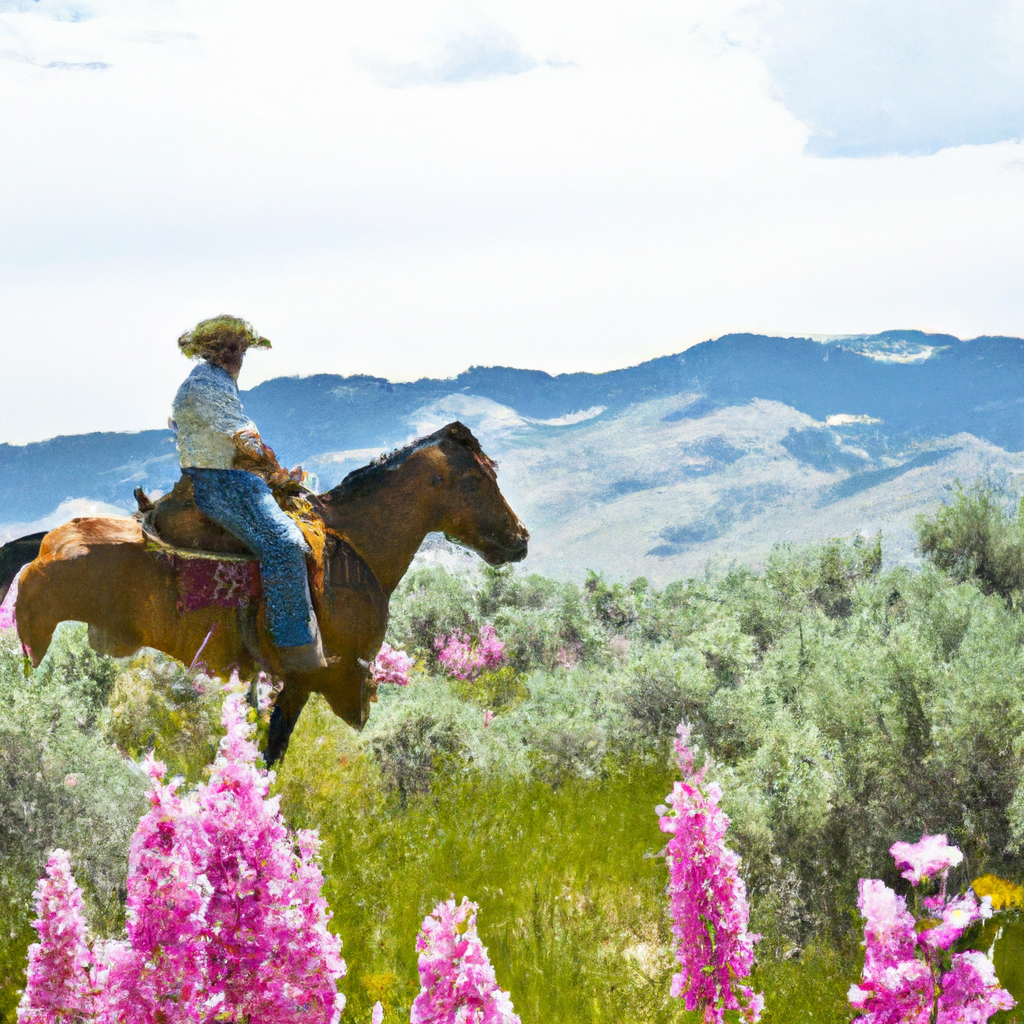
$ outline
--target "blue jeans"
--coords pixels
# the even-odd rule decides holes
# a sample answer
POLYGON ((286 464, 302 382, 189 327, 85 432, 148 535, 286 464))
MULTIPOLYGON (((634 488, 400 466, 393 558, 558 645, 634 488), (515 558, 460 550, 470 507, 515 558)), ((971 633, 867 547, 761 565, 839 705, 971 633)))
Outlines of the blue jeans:
POLYGON ((314 642, 315 619, 310 597, 305 556, 308 548, 301 531, 294 521, 279 508, 268 485, 261 477, 244 470, 195 468, 184 468, 183 472, 191 478, 197 507, 208 517, 243 542, 259 559, 269 631, 277 647, 293 647, 314 642))

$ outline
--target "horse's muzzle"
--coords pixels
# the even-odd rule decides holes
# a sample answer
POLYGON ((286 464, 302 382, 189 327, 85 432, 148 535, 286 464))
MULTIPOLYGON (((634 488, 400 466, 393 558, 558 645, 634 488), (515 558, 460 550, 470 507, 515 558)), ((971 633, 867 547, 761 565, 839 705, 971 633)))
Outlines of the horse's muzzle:
POLYGON ((483 556, 485 561, 492 565, 499 565, 514 562, 519 562, 525 559, 528 552, 529 534, 524 531, 523 535, 510 544, 496 543, 492 551, 483 556))

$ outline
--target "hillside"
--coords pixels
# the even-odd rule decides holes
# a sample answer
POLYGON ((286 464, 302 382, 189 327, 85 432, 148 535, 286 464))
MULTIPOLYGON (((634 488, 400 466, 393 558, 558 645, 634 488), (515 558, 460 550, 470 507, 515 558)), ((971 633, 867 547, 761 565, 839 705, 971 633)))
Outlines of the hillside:
MULTIPOLYGON (((453 419, 466 421, 501 464, 501 486, 535 537, 528 566, 561 576, 578 576, 589 566, 618 577, 642 574, 659 582, 727 565, 733 558, 756 563, 773 540, 804 541, 837 534, 884 530, 889 560, 912 558, 911 518, 940 497, 952 480, 987 476, 1010 487, 1024 461, 1024 340, 1012 338, 959 339, 908 330, 820 341, 735 334, 629 368, 601 374, 550 374, 510 368, 473 368, 453 379, 394 383, 378 378, 327 375, 274 379, 244 393, 245 407, 286 463, 302 462, 327 488, 374 455, 453 419)), ((47 526, 90 507, 89 502, 130 509, 132 488, 165 491, 178 475, 170 431, 147 431, 135 434, 87 434, 20 446, 0 445, 0 538, 47 526)))

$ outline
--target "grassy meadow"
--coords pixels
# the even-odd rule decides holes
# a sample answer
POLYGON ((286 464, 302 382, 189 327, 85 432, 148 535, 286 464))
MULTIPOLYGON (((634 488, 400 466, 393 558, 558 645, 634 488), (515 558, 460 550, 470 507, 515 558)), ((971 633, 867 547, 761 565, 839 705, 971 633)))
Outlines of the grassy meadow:
MULTIPOLYGON (((882 570, 881 539, 775 551, 761 574, 738 568, 722 578, 677 582, 657 592, 642 580, 612 585, 592 573, 582 587, 505 569, 456 576, 435 568, 411 573, 395 596, 389 640, 417 657, 411 686, 383 688, 366 730, 356 735, 315 698, 304 713, 274 785, 291 826, 319 828, 327 894, 348 963, 346 1021, 368 1021, 374 1001, 383 1001, 386 1022, 406 1020, 418 986, 414 941, 421 919, 441 898, 467 896, 480 904, 479 931, 524 1024, 692 1021, 668 995, 673 968, 662 835, 655 812, 677 777, 671 744, 678 721, 689 720, 711 778, 721 784, 752 905, 752 927, 762 934, 753 984, 767 994, 767 1021, 850 1021, 846 992, 863 965, 856 897, 858 877, 877 877, 906 892, 887 851, 892 842, 944 831, 966 854, 950 881, 958 887, 987 872, 1020 884, 1024 868, 1024 524, 982 491, 959 496, 920 530, 926 559, 921 570, 882 570), (434 656, 434 636, 491 622, 506 645, 511 664, 469 683, 443 677, 434 656)), ((27 675, 12 633, 0 637, 0 1018, 13 1022, 31 930, 31 891, 50 848, 68 848, 95 928, 114 935, 122 924, 127 842, 145 802, 138 759, 149 749, 189 781, 199 780, 217 745, 220 696, 211 684, 199 692, 181 666, 151 652, 119 662, 92 654, 80 626, 68 626, 38 670, 27 675)), ((993 946, 999 978, 1024 1003, 1024 928, 1017 909, 965 937, 977 949, 993 946)), ((1024 1021, 1020 1008, 1002 1017, 1024 1021)))

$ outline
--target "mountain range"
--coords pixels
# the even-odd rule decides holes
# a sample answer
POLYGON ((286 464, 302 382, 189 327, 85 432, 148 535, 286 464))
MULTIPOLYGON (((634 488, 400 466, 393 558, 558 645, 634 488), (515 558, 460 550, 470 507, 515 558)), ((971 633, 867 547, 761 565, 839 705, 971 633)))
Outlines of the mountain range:
MULTIPOLYGON (((731 335, 625 369, 602 373, 549 374, 505 367, 474 367, 454 378, 395 383, 377 377, 324 375, 272 379, 242 393, 245 408, 285 464, 303 463, 326 489, 369 458, 456 418, 473 428, 489 454, 499 459, 501 488, 534 534, 528 567, 555 575, 578 578, 589 567, 621 579, 643 574, 658 583, 743 561, 757 565, 774 542, 801 542, 882 529, 887 561, 913 560, 913 517, 940 501, 955 479, 968 482, 981 476, 1012 493, 1024 461, 1024 340, 1000 336, 969 339, 912 331, 889 332, 822 339, 731 335)), ((167 490, 179 474, 170 430, 64 436, 22 446, 0 444, 0 540, 91 511, 135 508, 131 490, 140 484, 150 495, 167 490)))

